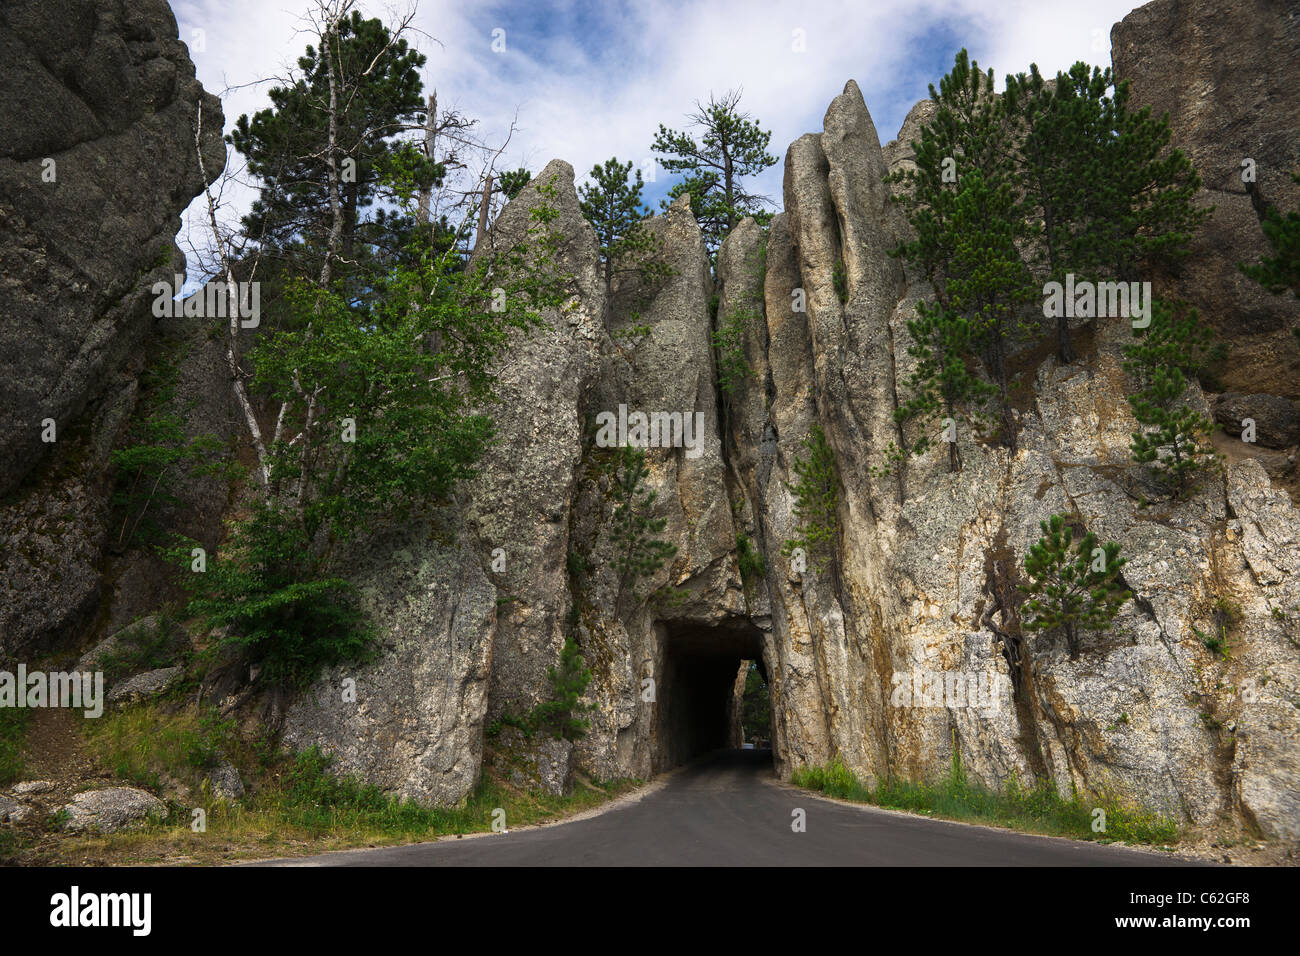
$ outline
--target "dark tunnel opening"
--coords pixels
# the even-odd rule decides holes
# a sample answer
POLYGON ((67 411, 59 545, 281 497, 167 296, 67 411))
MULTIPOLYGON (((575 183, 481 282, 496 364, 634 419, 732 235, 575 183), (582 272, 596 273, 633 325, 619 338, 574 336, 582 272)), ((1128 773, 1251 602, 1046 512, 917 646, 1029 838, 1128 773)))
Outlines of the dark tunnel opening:
MULTIPOLYGON (((665 771, 711 751, 741 745, 742 695, 749 660, 757 662, 766 692, 766 668, 763 661, 761 631, 747 620, 740 619, 716 626, 663 621, 663 663, 659 684, 654 772, 665 771)), ((771 740, 770 726, 762 736, 771 740)))

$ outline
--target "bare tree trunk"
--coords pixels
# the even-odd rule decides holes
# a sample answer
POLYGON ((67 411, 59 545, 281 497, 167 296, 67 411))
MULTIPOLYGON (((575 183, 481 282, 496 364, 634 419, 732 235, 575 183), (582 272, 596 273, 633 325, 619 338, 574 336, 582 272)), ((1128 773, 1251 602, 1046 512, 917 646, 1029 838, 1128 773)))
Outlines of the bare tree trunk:
POLYGON ((490 171, 486 176, 480 204, 475 243, 476 247, 480 244, 487 230, 487 223, 493 184, 493 177, 490 171))
POLYGON ((332 278, 332 262, 339 249, 343 226, 343 216, 340 198, 340 177, 338 165, 338 79, 335 70, 334 51, 329 48, 331 39, 338 41, 338 20, 330 20, 327 25, 322 38, 322 48, 325 53, 329 91, 327 164, 329 201, 331 213, 331 227, 328 236, 325 258, 318 283, 322 289, 327 288, 332 278))
POLYGON ((258 473, 264 489, 270 489, 270 464, 262 433, 250 401, 239 365, 239 338, 240 306, 238 292, 228 254, 217 223, 214 200, 208 186, 208 179, 201 146, 202 122, 202 103, 200 99, 197 113, 195 147, 206 199, 210 226, 227 285, 229 322, 226 355, 234 395, 243 413, 258 459, 259 466, 258 473))
MULTIPOLYGON (((435 155, 436 127, 437 95, 435 91, 428 96, 425 129, 425 135, 423 147, 426 158, 433 162, 435 155)), ((428 225, 430 221, 430 215, 432 192, 432 183, 426 188, 421 188, 418 199, 418 205, 416 217, 417 225, 428 225)))

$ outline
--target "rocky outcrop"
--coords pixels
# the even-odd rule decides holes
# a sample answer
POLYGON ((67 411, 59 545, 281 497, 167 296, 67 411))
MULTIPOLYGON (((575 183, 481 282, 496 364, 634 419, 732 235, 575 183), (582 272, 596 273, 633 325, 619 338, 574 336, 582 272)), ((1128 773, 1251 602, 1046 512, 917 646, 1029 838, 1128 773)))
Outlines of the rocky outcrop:
POLYGON ((102 833, 110 833, 142 827, 151 821, 158 822, 167 816, 167 808, 163 802, 145 791, 129 786, 88 791, 76 794, 70 803, 62 809, 67 814, 65 828, 72 831, 92 831, 102 833))
POLYGON ((1028 363, 1022 378, 1031 401, 1017 406, 1015 452, 958 435, 964 470, 950 475, 944 454, 916 459, 891 480, 871 476, 894 433, 889 414, 905 396, 907 321, 928 288, 899 272, 886 253, 904 228, 880 199, 887 154, 897 170, 911 158, 897 141, 882 153, 855 85, 828 109, 824 132, 800 138, 786 154, 786 216, 773 222, 768 247, 768 365, 773 371, 769 418, 736 439, 738 447, 759 448, 772 432, 780 436, 771 472, 759 464, 743 480, 764 520, 774 650, 773 704, 778 767, 839 757, 869 782, 887 776, 932 779, 944 773, 955 750, 969 776, 995 788, 1011 779, 1052 781, 1061 792, 1110 793, 1197 825, 1259 828, 1270 836, 1296 838, 1300 822, 1288 795, 1295 791, 1294 746, 1281 743, 1300 729, 1292 702, 1300 681, 1287 612, 1299 582, 1290 569, 1264 562, 1293 535, 1298 515, 1254 460, 1234 464, 1193 501, 1151 512, 1133 491, 1127 440, 1136 426, 1128 412, 1120 360, 1128 329, 1110 324, 1092 330, 1092 351, 1081 364, 1028 363), (1123 542, 1134 601, 1109 631, 1073 662, 1057 640, 1020 633, 1016 598, 1022 557, 1038 534, 1038 521, 1056 512, 1068 512, 1104 539, 1123 542), (840 486, 839 542, 827 571, 798 574, 778 549, 790 532, 790 459, 814 421, 824 429, 835 453, 840 486), (889 691, 913 675, 989 675, 997 693, 985 703, 907 700, 889 691), (1230 607, 1232 656, 1220 660, 1198 638, 1230 607), (795 289, 806 294, 806 315, 788 307, 795 289), (791 345, 781 356, 790 372, 778 368, 777 336, 791 345))
POLYGON ((1300 326, 1300 302, 1291 294, 1273 296, 1238 271, 1237 262, 1256 263, 1262 255, 1274 255, 1258 224, 1263 206, 1270 204, 1285 212, 1300 209, 1300 187, 1289 177, 1300 170, 1300 90, 1294 80, 1294 64, 1300 56, 1300 11, 1291 0, 1257 0, 1246 9, 1231 0, 1155 0, 1134 10, 1111 29, 1112 55, 1116 75, 1129 81, 1133 107, 1152 105, 1154 114, 1169 113, 1173 144, 1186 152, 1204 181, 1196 204, 1215 211, 1195 238, 1187 261, 1170 280, 1176 292, 1195 303, 1233 349, 1222 376, 1226 389, 1300 398, 1300 349, 1290 330, 1300 326), (1253 184, 1242 181, 1247 160, 1254 175, 1253 184))
POLYGON ((202 147, 210 176, 224 168, 221 103, 201 89, 166 0, 83 2, 23 0, 0 9, 0 48, 6 65, 0 83, 0 310, 5 316, 0 342, 7 369, 0 386, 0 564, 0 653, 31 654, 68 639, 94 614, 102 599, 102 554, 105 541, 103 475, 109 449, 134 405, 142 346, 154 328, 152 284, 185 269, 175 241, 181 211, 203 187, 194 150, 198 108, 204 108, 202 147))

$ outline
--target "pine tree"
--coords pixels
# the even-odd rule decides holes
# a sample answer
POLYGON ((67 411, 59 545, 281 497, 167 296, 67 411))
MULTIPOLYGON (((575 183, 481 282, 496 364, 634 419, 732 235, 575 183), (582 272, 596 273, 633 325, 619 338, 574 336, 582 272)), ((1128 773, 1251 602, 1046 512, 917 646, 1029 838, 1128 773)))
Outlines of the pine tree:
MULTIPOLYGON (((1251 265, 1238 264, 1242 272, 1262 285, 1271 293, 1279 294, 1289 289, 1296 295, 1300 297, 1300 212, 1294 211, 1288 212, 1284 218, 1273 205, 1265 205, 1261 227, 1276 256, 1263 257, 1259 263, 1251 265)), ((1292 179, 1300 186, 1300 174, 1292 174, 1292 179)), ((1251 191, 1253 201, 1258 195, 1258 189, 1254 187, 1251 191)), ((1295 332, 1300 337, 1300 328, 1295 332)))
POLYGON ((640 170, 636 170, 635 179, 629 180, 633 162, 622 163, 614 156, 601 165, 594 166, 589 174, 591 181, 578 189, 580 210, 596 231, 607 294, 611 292, 614 278, 621 273, 634 271, 649 280, 664 267, 655 255, 659 250, 659 242, 642 224, 649 213, 642 204, 643 179, 640 170))
POLYGON ((551 699, 537 706, 528 722, 531 726, 548 732, 557 739, 577 740, 584 737, 590 722, 576 715, 594 710, 594 704, 581 704, 580 699, 591 681, 591 672, 586 666, 581 650, 573 637, 567 636, 558 667, 548 668, 548 679, 551 685, 551 699))
POLYGON ((665 530, 667 519, 651 517, 657 497, 657 491, 643 488, 644 479, 649 475, 645 450, 630 446, 619 448, 615 477, 615 492, 617 503, 611 523, 611 539, 616 549, 615 566, 620 575, 615 607, 622 609, 624 596, 639 578, 650 577, 662 568, 677 552, 677 546, 652 536, 665 530))
MULTIPOLYGON (((1112 72, 1078 62, 1066 73, 1058 73, 1054 85, 1045 82, 1034 64, 1028 75, 1008 76, 1005 100, 1017 143, 1014 155, 1018 180, 1024 192, 1024 213, 1030 217, 1039 252, 1035 262, 1041 282, 1063 282, 1067 272, 1092 281, 1134 279, 1139 265, 1156 258, 1169 262, 1186 254, 1192 233, 1208 213, 1190 205, 1201 181, 1182 151, 1166 149, 1170 136, 1167 118, 1153 119, 1148 108, 1130 114, 1127 82, 1115 83, 1112 72)), ((1073 361, 1067 315, 1057 316, 1058 355, 1063 362, 1073 361)))
MULTIPOLYGON (((289 85, 269 89, 272 107, 240 117, 228 139, 247 160, 248 172, 260 180, 261 192, 243 222, 245 233, 275 258, 288 261, 290 274, 315 278, 359 271, 358 258, 390 243, 383 229, 386 219, 376 216, 369 224, 362 221, 362 212, 376 200, 383 165, 399 133, 423 126, 425 104, 419 72, 426 58, 400 37, 394 38, 379 19, 365 19, 355 10, 321 37, 320 49, 310 44, 297 62, 302 75, 289 85), (337 215, 333 209, 332 190, 337 189, 337 215)), ((424 181, 441 175, 431 161, 419 176, 424 181)))
POLYGON ((808 457, 795 456, 792 467, 798 480, 795 484, 784 483, 794 497, 793 513, 798 525, 798 536, 784 543, 782 553, 790 556, 796 548, 802 548, 818 569, 824 568, 831 559, 838 534, 838 482, 834 454, 820 425, 815 425, 801 444, 808 457))
POLYGON ((1061 630, 1065 636, 1071 659, 1076 659, 1080 650, 1079 629, 1100 630, 1109 624, 1132 595, 1122 584, 1120 572, 1127 560, 1119 556, 1120 546, 1112 541, 1099 548, 1095 534, 1088 531, 1073 550, 1073 529, 1067 524, 1067 515, 1057 514, 1039 524, 1043 535, 1025 557, 1025 570, 1030 582, 1024 591, 1033 596, 1025 605, 1028 616, 1024 624, 1030 631, 1061 630))
POLYGON ((1140 388, 1127 398, 1135 417, 1145 429, 1133 434, 1131 447, 1135 463, 1151 465, 1159 480, 1179 498, 1194 488, 1196 476, 1218 459, 1206 440, 1214 422, 1193 409, 1184 399, 1189 381, 1224 356, 1224 346, 1213 343, 1213 333, 1199 319, 1198 311, 1184 303, 1155 299, 1152 304, 1150 327, 1133 331, 1138 340, 1125 348, 1124 368, 1138 379, 1140 388))
POLYGON ((661 123, 651 148, 662 156, 659 161, 666 171, 686 173, 686 179, 672 188, 663 204, 665 208, 685 192, 691 195, 692 208, 704 234, 707 248, 714 253, 728 233, 746 216, 753 216, 762 223, 770 214, 765 213, 766 198, 746 192, 741 179, 758 173, 776 163, 778 159, 766 151, 772 132, 762 130, 758 122, 738 109, 741 92, 733 89, 718 99, 711 96, 708 105, 697 104, 697 111, 688 118, 703 131, 699 141, 690 133, 670 130, 661 123))
POLYGON ((916 345, 933 353, 925 364, 928 374, 916 383, 921 392, 941 393, 953 384, 935 381, 944 369, 956 370, 946 351, 958 345, 981 359, 1001 399, 1001 436, 1008 445, 1015 443, 1007 391, 1007 356, 1012 340, 1020 329, 1019 311, 1037 292, 1018 249, 1027 233, 1013 170, 1007 160, 1012 150, 1011 131, 1001 99, 993 94, 992 70, 982 74, 963 49, 958 53, 952 70, 930 92, 935 104, 935 117, 921 129, 921 139, 913 143, 917 167, 888 177, 904 187, 895 197, 905 208, 915 236, 900 243, 892 252, 917 268, 933 286, 940 310, 923 319, 922 331, 930 334, 916 345), (934 323, 952 328, 951 333, 934 334, 934 323))
MULTIPOLYGON (((922 422, 922 433, 910 448, 914 455, 924 454, 934 442, 931 437, 937 419, 950 419, 954 426, 964 409, 972 417, 983 418, 981 408, 994 392, 994 387, 970 372, 965 359, 971 350, 969 321, 953 309, 921 302, 917 306, 918 317, 906 323, 912 342, 907 349, 918 361, 907 382, 911 397, 900 405, 894 414, 895 420, 901 424, 914 420, 922 422)), ((944 436, 949 449, 949 472, 961 470, 961 457, 954 436, 944 436)))
POLYGON ((1215 460, 1215 454, 1205 439, 1214 423, 1181 399, 1187 388, 1187 382, 1181 370, 1175 366, 1160 366, 1154 369, 1146 388, 1128 398, 1135 417, 1145 430, 1133 434, 1131 445, 1134 462, 1151 465, 1161 483, 1171 489, 1175 497, 1183 497, 1194 485, 1194 476, 1215 460))
POLYGON ((502 172, 499 176, 497 182, 497 189, 509 200, 513 200, 531 180, 532 174, 525 168, 502 172))

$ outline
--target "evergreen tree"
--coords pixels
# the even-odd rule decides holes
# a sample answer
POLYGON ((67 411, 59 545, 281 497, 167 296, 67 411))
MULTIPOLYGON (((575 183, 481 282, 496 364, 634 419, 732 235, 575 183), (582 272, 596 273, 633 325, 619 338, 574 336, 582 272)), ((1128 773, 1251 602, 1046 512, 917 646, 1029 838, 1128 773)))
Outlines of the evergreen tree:
POLYGON ((838 534, 838 481, 834 455, 821 426, 815 425, 802 443, 806 456, 796 456, 791 467, 799 480, 794 484, 784 483, 794 497, 793 513, 798 525, 798 535, 784 543, 782 553, 788 555, 801 548, 819 570, 824 568, 832 559, 838 534))
POLYGON ((513 200, 531 180, 532 174, 525 167, 503 172, 498 176, 497 187, 507 200, 513 200))
POLYGON ((1178 367, 1159 366, 1155 369, 1146 387, 1129 399, 1135 418, 1146 429, 1133 434, 1131 445, 1134 462, 1151 465, 1162 483, 1171 489, 1176 497, 1182 497, 1194 486, 1193 476, 1216 458, 1206 439, 1214 423, 1181 399, 1187 388, 1186 378, 1178 367))
POLYGON ((678 552, 677 546, 652 536, 665 530, 667 519, 651 517, 657 497, 657 491, 643 488, 644 479, 649 475, 645 450, 631 446, 624 446, 619 449, 615 473, 615 494, 617 502, 611 524, 611 538, 616 550, 615 566, 620 574, 615 606, 621 610, 624 596, 639 578, 650 577, 678 552))
MULTIPOLYGON (((912 341, 907 350, 918 361, 907 382, 911 395, 894 413, 895 420, 901 424, 918 419, 922 425, 922 433, 911 446, 912 453, 919 456, 930 448, 936 422, 946 418, 955 423, 964 412, 982 419, 981 407, 995 392, 994 387, 971 372, 965 358, 971 352, 969 320, 951 308, 920 302, 917 307, 918 317, 906 323, 912 341)), ((945 436, 949 450, 949 472, 961 470, 961 457, 954 436, 945 436)))
MULTIPOLYGON (((1296 295, 1300 297, 1300 212, 1294 211, 1288 212, 1284 218, 1273 205, 1266 205, 1261 223, 1262 231, 1276 254, 1272 257, 1263 257, 1259 263, 1251 265, 1238 264, 1242 272, 1262 285, 1272 293, 1279 294, 1289 289, 1296 295)), ((1258 188, 1251 188, 1252 200, 1258 198, 1258 188)), ((1292 179, 1300 186, 1300 174, 1292 174, 1292 179)), ((1295 333, 1300 337, 1300 328, 1295 333)))
MULTIPOLYGON (((382 167, 398 133, 423 125, 425 107, 419 70, 427 61, 401 37, 394 39, 380 19, 365 19, 355 10, 320 37, 320 47, 309 45, 297 64, 302 74, 288 85, 269 90, 272 107, 240 117, 228 139, 246 159, 249 172, 261 181, 261 193, 243 222, 245 234, 272 257, 288 261, 290 275, 332 278, 338 268, 354 273, 363 245, 368 256, 376 243, 383 244, 385 219, 377 217, 366 225, 361 213, 375 201, 382 167)), ((419 177, 432 182, 442 172, 429 160, 419 177)))
MULTIPOLYGON (((1007 399, 1007 353, 1020 325, 1019 310, 1036 296, 1035 284, 1018 250, 1026 234, 1015 174, 1007 160, 1013 146, 1002 100, 993 94, 992 70, 982 74, 963 49, 956 57, 953 69, 930 92, 936 106, 934 118, 921 129, 921 139, 913 144, 917 167, 889 177, 904 187, 895 197, 906 208, 915 236, 900 243, 892 252, 917 268, 933 286, 939 308, 921 316, 922 339, 914 343, 929 356, 916 383, 920 404, 903 406, 903 410, 926 411, 946 392, 955 396, 967 389, 953 387, 958 372, 948 349, 960 347, 981 358, 1002 402, 1001 433, 1005 443, 1014 444, 1014 431, 1007 399)), ((983 389, 971 388, 972 397, 982 397, 983 389)))
POLYGON ((558 667, 548 668, 548 679, 551 685, 551 699, 537 706, 528 722, 531 726, 548 732, 557 739, 577 740, 584 737, 590 722, 576 715, 594 710, 594 704, 581 704, 580 699, 591 681, 591 672, 586 666, 581 650, 572 636, 567 636, 558 667))
MULTIPOLYGON (((1090 281, 1133 280, 1141 264, 1158 258, 1170 262, 1185 254, 1193 232, 1207 213, 1190 205, 1201 181, 1181 150, 1166 150, 1170 136, 1167 118, 1153 119, 1148 108, 1130 114, 1127 82, 1114 83, 1112 72, 1078 62, 1066 73, 1058 73, 1054 85, 1045 82, 1034 64, 1027 75, 1007 76, 1007 115, 1015 131, 1017 173, 1037 247, 1037 280, 1063 282, 1068 272, 1090 281)), ((1067 315, 1057 316, 1058 355, 1063 362, 1073 361, 1067 315)))
POLYGON ((1043 535, 1025 557, 1025 570, 1030 582, 1025 591, 1032 596, 1025 604, 1028 615, 1024 625, 1031 631, 1060 629, 1064 634, 1071 659, 1076 659, 1080 650, 1079 629, 1100 630, 1109 624, 1132 595, 1122 584, 1119 574, 1127 559, 1119 557, 1120 546, 1112 541, 1099 548, 1095 534, 1088 531, 1073 550, 1073 530, 1068 524, 1066 515, 1057 514, 1039 524, 1043 535))
POLYGON ((691 133, 670 130, 661 123, 651 148, 661 155, 660 163, 667 171, 685 173, 687 178, 672 188, 663 204, 665 208, 684 193, 690 194, 693 211, 704 233, 706 245, 713 253, 728 233, 746 216, 753 216, 762 223, 770 216, 764 210, 767 198, 749 193, 743 186, 742 179, 758 173, 776 163, 778 159, 766 151, 772 135, 739 108, 741 91, 733 89, 720 98, 711 97, 707 105, 697 104, 697 111, 689 117, 702 132, 698 140, 691 133))
POLYGON ((578 192, 580 209, 596 231, 607 294, 611 291, 614 277, 621 272, 642 268, 647 257, 659 248, 654 238, 642 225, 649 211, 642 205, 641 195, 644 185, 641 172, 637 169, 634 180, 628 180, 633 166, 631 161, 622 163, 613 156, 602 165, 593 166, 589 174, 591 181, 580 186, 578 192))
POLYGON ((1213 333, 1200 321, 1198 311, 1185 304, 1154 299, 1149 328, 1133 330, 1138 340, 1125 348, 1124 368, 1138 379, 1140 388, 1128 398, 1135 417, 1145 429, 1133 434, 1131 447, 1135 463, 1151 465, 1159 480, 1180 498, 1193 488, 1196 476, 1218 459, 1206 440, 1214 422, 1191 407, 1185 399, 1188 382, 1224 356, 1225 348, 1213 342, 1213 333))

